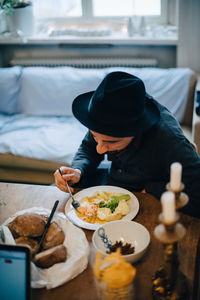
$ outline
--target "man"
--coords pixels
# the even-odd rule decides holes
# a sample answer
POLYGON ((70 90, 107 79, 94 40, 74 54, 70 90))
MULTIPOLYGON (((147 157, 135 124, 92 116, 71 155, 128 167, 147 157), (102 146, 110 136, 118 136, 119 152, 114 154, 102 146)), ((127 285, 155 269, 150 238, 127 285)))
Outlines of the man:
POLYGON ((73 191, 72 186, 86 187, 91 185, 106 184, 119 186, 134 191, 145 191, 152 194, 159 199, 169 181, 170 175, 170 165, 174 162, 181 162, 183 169, 183 173, 182 180, 185 185, 185 191, 188 195, 190 199, 189 203, 181 210, 186 213, 200 218, 200 159, 194 149, 184 135, 178 123, 169 111, 146 93, 144 84, 139 78, 124 72, 112 72, 106 76, 95 91, 79 95, 74 101, 72 106, 73 114, 82 124, 86 126, 89 130, 82 142, 72 162, 71 168, 61 167, 62 177, 57 169, 54 175, 57 187, 67 192, 65 182, 67 180, 73 191), (100 172, 97 168, 103 159, 105 152, 112 163, 106 176, 100 177, 100 172))

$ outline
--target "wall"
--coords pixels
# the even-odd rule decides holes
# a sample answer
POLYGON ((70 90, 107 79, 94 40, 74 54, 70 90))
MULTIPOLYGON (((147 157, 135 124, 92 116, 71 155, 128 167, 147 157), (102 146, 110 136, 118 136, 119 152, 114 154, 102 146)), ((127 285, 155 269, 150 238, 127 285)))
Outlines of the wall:
POLYGON ((198 73, 200 73, 200 32, 199 34, 200 26, 200 0, 180 0, 179 5, 179 41, 177 51, 177 67, 189 67, 198 73))

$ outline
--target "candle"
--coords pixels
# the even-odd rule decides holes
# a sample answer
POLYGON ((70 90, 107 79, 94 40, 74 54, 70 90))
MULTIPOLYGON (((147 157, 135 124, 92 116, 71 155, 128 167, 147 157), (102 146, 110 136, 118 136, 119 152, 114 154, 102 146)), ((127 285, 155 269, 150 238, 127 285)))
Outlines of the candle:
POLYGON ((180 189, 181 184, 182 170, 182 165, 180 163, 176 162, 176 163, 171 164, 170 171, 170 186, 173 191, 179 191, 180 189))
POLYGON ((161 197, 162 210, 164 222, 169 223, 171 223, 175 221, 176 210, 175 207, 175 196, 173 192, 164 192, 161 197))

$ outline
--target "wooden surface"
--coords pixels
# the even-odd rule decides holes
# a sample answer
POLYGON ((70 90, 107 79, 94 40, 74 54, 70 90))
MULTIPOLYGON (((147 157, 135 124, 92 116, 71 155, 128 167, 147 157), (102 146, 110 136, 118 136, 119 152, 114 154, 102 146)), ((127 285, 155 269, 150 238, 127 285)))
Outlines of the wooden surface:
MULTIPOLYGON (((138 222, 145 226, 150 233, 151 241, 149 248, 142 260, 134 264, 137 270, 135 283, 136 289, 136 295, 135 299, 141 300, 148 299, 152 299, 151 292, 152 282, 152 278, 156 271, 161 266, 163 259, 162 244, 154 237, 153 232, 155 227, 159 224, 158 217, 161 210, 159 201, 149 194, 135 193, 140 203, 140 210, 134 221, 138 222)), ((0 200, 5 202, 7 206, 0 207, 0 223, 4 222, 6 219, 17 211, 30 207, 36 206, 40 206, 48 208, 52 207, 56 199, 60 200, 58 210, 63 211, 66 202, 68 198, 68 194, 63 193, 53 186, 44 186, 20 184, 0 183, 0 200)), ((95 251, 91 243, 93 231, 88 230, 84 230, 90 245, 90 250, 89 263, 87 269, 78 276, 69 282, 57 288, 51 290, 39 289, 32 290, 32 299, 43 300, 63 299, 78 300, 97 300, 97 295, 92 268, 95 256, 95 251)), ((189 282, 192 294, 195 259, 197 244, 200 233, 200 219, 194 218, 181 214, 180 220, 187 230, 185 237, 179 242, 178 246, 180 266, 180 270, 185 274, 189 282)))
POLYGON ((200 238, 199 238, 196 251, 195 265, 194 272, 194 280, 193 285, 194 287, 193 286, 192 300, 197 300, 197 299, 199 300, 200 298, 200 238))

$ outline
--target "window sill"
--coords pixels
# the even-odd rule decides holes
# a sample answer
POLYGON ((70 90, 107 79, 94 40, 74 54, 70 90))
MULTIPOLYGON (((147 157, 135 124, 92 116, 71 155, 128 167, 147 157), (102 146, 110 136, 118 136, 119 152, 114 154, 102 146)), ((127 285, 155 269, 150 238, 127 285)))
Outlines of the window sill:
POLYGON ((8 37, 2 36, 0 34, 0 44, 3 45, 41 45, 57 45, 62 44, 66 45, 70 44, 83 45, 92 45, 96 44, 101 45, 143 45, 172 46, 176 46, 178 43, 178 39, 174 38, 170 39, 162 39, 154 38, 156 39, 151 39, 144 37, 136 37, 138 38, 130 37, 123 37, 119 36, 111 37, 112 36, 104 37, 78 37, 66 36, 52 37, 36 36, 28 38, 8 37))

